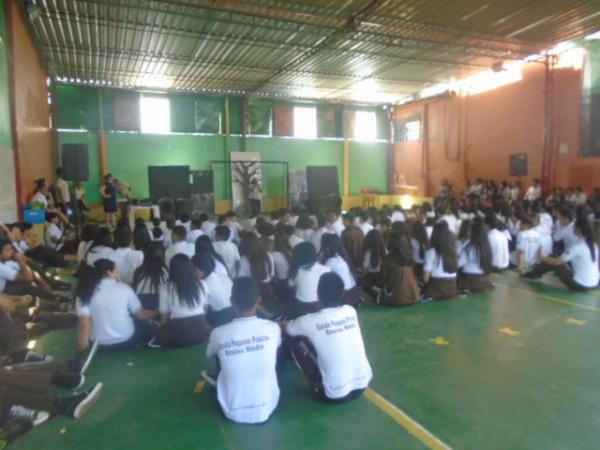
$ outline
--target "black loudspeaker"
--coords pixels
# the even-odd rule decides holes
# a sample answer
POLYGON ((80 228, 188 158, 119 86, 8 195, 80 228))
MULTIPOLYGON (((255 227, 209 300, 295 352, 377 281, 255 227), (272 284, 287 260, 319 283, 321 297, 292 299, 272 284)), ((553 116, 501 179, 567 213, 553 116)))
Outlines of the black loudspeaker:
POLYGON ((64 176, 65 180, 74 181, 85 181, 89 180, 89 149, 87 144, 62 144, 62 165, 64 172, 64 176))
POLYGON ((189 166, 148 166, 148 176, 150 197, 154 202, 163 197, 172 198, 190 198, 191 193, 190 178, 190 171, 189 166))
POLYGON ((191 172, 193 176, 192 190, 192 194, 209 194, 213 193, 213 172, 209 170, 200 170, 191 172))
POLYGON ((176 209, 174 200, 170 198, 162 198, 156 202, 159 207, 160 217, 162 220, 166 220, 170 218, 175 218, 176 209))
POLYGON ((308 199, 319 200, 330 197, 332 195, 339 196, 339 188, 337 166, 306 166, 307 180, 307 189, 308 199))
POLYGON ((187 214, 191 217, 194 211, 193 199, 181 198, 176 200, 176 216, 180 219, 183 214, 187 214))
POLYGON ((510 156, 509 164, 509 168, 510 176, 518 177, 522 177, 527 176, 528 170, 528 158, 527 154, 515 154, 510 156))

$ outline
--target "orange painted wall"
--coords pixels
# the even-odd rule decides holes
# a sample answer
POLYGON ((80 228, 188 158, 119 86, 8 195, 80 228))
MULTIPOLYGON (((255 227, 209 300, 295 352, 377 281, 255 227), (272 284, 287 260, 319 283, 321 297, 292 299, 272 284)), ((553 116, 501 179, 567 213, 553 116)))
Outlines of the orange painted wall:
MULTIPOLYGON (((439 189, 443 178, 448 178, 457 191, 461 191, 467 178, 473 180, 478 177, 499 181, 510 180, 508 165, 510 154, 527 152, 529 165, 528 176, 521 179, 527 186, 533 178, 541 176, 544 139, 544 67, 540 64, 531 64, 526 67, 521 81, 487 92, 466 97, 451 97, 394 108, 394 116, 402 118, 421 111, 423 119, 423 140, 416 142, 396 143, 394 168, 397 173, 408 172, 407 180, 421 187, 420 195, 434 195, 439 189), (420 181, 418 171, 419 161, 423 161, 420 181)), ((570 69, 556 69, 555 74, 555 138, 552 154, 553 185, 581 185, 588 190, 600 184, 600 158, 580 158, 582 71, 570 69), (567 154, 559 154, 560 143, 569 150, 567 154)))
POLYGON ((13 59, 13 69, 15 109, 15 121, 17 137, 16 148, 19 160, 20 172, 21 204, 27 203, 34 186, 33 180, 44 177, 52 181, 55 165, 52 148, 51 133, 49 127, 50 108, 47 101, 48 93, 46 82, 47 76, 39 57, 21 16, 15 4, 10 2, 11 44, 13 59))

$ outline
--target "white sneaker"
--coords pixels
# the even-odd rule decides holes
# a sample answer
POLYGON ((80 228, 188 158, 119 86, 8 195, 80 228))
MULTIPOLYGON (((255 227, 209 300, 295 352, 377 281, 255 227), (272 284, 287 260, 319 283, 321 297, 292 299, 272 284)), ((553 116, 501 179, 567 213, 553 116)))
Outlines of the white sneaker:
POLYGON ((38 426, 46 421, 50 418, 50 413, 43 411, 39 411, 31 409, 19 405, 15 405, 10 408, 9 413, 8 412, 9 417, 24 417, 30 419, 34 426, 38 426))
POLYGON ((207 370, 203 370, 201 373, 202 378, 210 385, 213 387, 216 387, 216 380, 210 375, 209 374, 207 370))

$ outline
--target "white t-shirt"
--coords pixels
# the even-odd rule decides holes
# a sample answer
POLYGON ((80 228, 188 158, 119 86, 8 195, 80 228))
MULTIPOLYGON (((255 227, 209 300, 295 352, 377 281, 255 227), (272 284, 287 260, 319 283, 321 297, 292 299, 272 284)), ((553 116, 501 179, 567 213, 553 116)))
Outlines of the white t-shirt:
POLYGON ((485 274, 481 267, 480 256, 479 252, 473 246, 469 245, 469 240, 464 245, 459 255, 458 263, 458 267, 462 268, 464 274, 479 275, 485 274))
POLYGON ((62 242, 58 243, 63 235, 62 231, 57 225, 53 223, 49 223, 46 229, 45 234, 46 246, 53 250, 60 251, 64 245, 62 242), (53 242, 52 238, 53 238, 57 241, 53 242))
POLYGON ((368 232, 372 230, 373 228, 373 226, 367 222, 362 222, 364 223, 359 224, 359 227, 365 237, 368 233, 368 232))
POLYGON ((296 299, 301 302, 308 303, 318 302, 317 290, 319 281, 322 274, 332 271, 329 268, 316 262, 313 266, 307 269, 302 267, 299 269, 295 279, 290 280, 289 284, 296 287, 296 299))
POLYGON ((110 259, 114 261, 121 281, 126 284, 131 285, 133 280, 133 276, 136 269, 142 265, 144 260, 144 255, 142 251, 136 250, 127 247, 125 248, 118 248, 113 251, 110 259))
POLYGON ((541 234, 542 240, 542 248, 545 255, 550 255, 553 251, 553 240, 551 235, 548 231, 547 228, 541 225, 536 226, 532 229, 536 231, 541 234))
POLYGON ((341 237, 341 235, 345 228, 341 219, 339 218, 333 223, 328 225, 328 227, 329 231, 336 234, 341 237))
POLYGON ((180 254, 184 254, 191 258, 195 255, 195 245, 191 243, 184 241, 178 241, 180 242, 173 243, 166 249, 165 254, 165 263, 168 269, 171 260, 175 255, 180 254))
POLYGON ((303 242, 304 242, 304 240, 294 234, 288 237, 288 242, 290 246, 292 249, 299 244, 303 242))
POLYGON ((579 284, 587 288, 592 288, 596 287, 600 281, 600 273, 598 263, 598 246, 594 243, 595 255, 594 253, 595 258, 592 260, 590 249, 584 240, 580 240, 579 242, 568 249, 559 257, 564 261, 570 263, 574 273, 574 280, 579 284))
POLYGON ((112 248, 106 246, 101 245, 93 247, 88 253, 86 260, 88 266, 93 266, 96 261, 100 259, 111 259, 112 255, 114 251, 112 248))
POLYGON ((212 329, 207 348, 207 357, 217 356, 221 367, 217 382, 217 397, 226 417, 238 423, 260 423, 267 420, 278 404, 280 393, 278 385, 276 370, 277 349, 281 343, 281 331, 277 323, 255 317, 234 319, 231 323, 212 329))
POLYGON ((240 259, 238 247, 234 243, 226 241, 214 241, 213 246, 214 250, 222 257, 225 263, 229 276, 234 276, 235 272, 235 265, 240 259))
POLYGON ((328 232, 329 232, 324 226, 313 232, 310 238, 310 241, 313 245, 317 251, 317 254, 320 250, 321 242, 322 235, 328 232))
POLYGON ((529 187, 525 195, 525 199, 530 201, 534 201, 540 199, 541 197, 541 188, 540 186, 536 187, 534 186, 530 186, 532 187, 529 187))
POLYGON ((539 213, 540 221, 540 225, 546 228, 548 234, 551 234, 554 227, 554 223, 553 219, 551 215, 545 212, 541 212, 543 213, 539 213))
POLYGON ((517 250, 520 250, 523 254, 524 265, 529 268, 534 266, 540 262, 539 257, 540 248, 543 252, 542 240, 542 236, 536 229, 532 228, 533 229, 523 230, 517 235, 516 246, 517 250))
POLYGON ((512 187, 510 192, 512 200, 518 200, 520 195, 520 188, 515 186, 516 187, 512 187))
POLYGON ((85 316, 91 317, 92 339, 99 340, 102 345, 111 345, 121 343, 130 339, 135 331, 134 322, 131 315, 140 311, 142 307, 138 297, 130 287, 113 279, 105 278, 99 284, 88 305, 84 305, 77 298, 76 307, 78 317, 85 316))
POLYGON ((197 238, 205 234, 204 233, 201 229, 192 229, 187 234, 186 240, 190 243, 195 244, 197 238))
POLYGON ((577 193, 573 194, 572 199, 573 197, 573 203, 576 205, 583 205, 585 204, 587 200, 587 195, 584 193, 582 192, 578 194, 577 193))
POLYGON ((281 280, 286 280, 288 277, 289 267, 289 263, 287 259, 283 253, 276 251, 272 253, 274 265, 274 275, 276 279, 281 280))
POLYGON ((170 282, 163 285, 162 284, 159 290, 159 310, 161 314, 169 314, 170 318, 173 319, 186 318, 205 314, 207 306, 207 290, 203 281, 198 280, 200 284, 198 288, 199 294, 199 299, 194 305, 190 307, 185 302, 181 302, 175 286, 170 282))
POLYGON ((430 276, 434 278, 452 278, 456 277, 456 272, 452 273, 444 271, 443 263, 443 259, 439 256, 434 248, 431 248, 426 251, 425 255, 424 272, 430 273, 430 276))
POLYGON ((229 307, 231 307, 231 292, 233 283, 228 276, 223 275, 213 272, 203 280, 206 288, 208 304, 213 311, 219 311, 229 307))
POLYGON ((459 220, 455 215, 451 214, 446 214, 448 215, 443 215, 440 220, 441 221, 445 221, 448 225, 449 230, 456 235, 458 234, 459 226, 459 220))
MULTIPOLYGON (((246 256, 241 256, 240 261, 237 277, 252 277, 251 271, 250 264, 246 256)), ((274 267, 273 256, 269 253, 267 253, 269 260, 269 265, 266 265, 265 269, 267 275, 265 279, 261 280, 262 283, 270 282, 272 277, 274 276, 274 267)))
POLYGON ((573 222, 570 223, 564 226, 557 222, 553 236, 553 240, 556 242, 563 241, 565 246, 565 250, 568 249, 580 241, 580 237, 575 234, 575 227, 573 222))
POLYGON ((356 285, 356 281, 347 263, 339 254, 335 256, 330 258, 326 261, 324 265, 332 271, 336 273, 340 276, 344 283, 344 290, 347 291, 354 288, 356 285))
POLYGON ((391 222, 404 222, 405 220, 405 216, 403 212, 401 211, 394 211, 391 216, 391 222))
POLYGON ((31 197, 30 202, 32 204, 36 203, 40 203, 44 205, 44 209, 48 207, 48 200, 46 196, 41 192, 38 191, 31 197))
POLYGON ((0 292, 3 292, 5 290, 7 281, 15 281, 20 271, 20 265, 15 261, 10 260, 0 264, 0 292))
POLYGON ((496 229, 491 229, 488 233, 488 237, 492 252, 492 264, 495 269, 504 269, 508 267, 510 263, 509 243, 507 238, 504 233, 496 229))
POLYGON ((372 370, 368 361, 355 309, 347 305, 325 308, 318 312, 304 315, 288 323, 287 331, 290 336, 303 336, 309 339, 315 348, 317 355, 317 362, 322 378, 323 387, 327 397, 333 399, 342 398, 354 390, 366 388, 372 378, 372 370))
POLYGON ((412 238, 411 239, 412 255, 414 263, 419 264, 423 264, 424 262, 424 257, 421 257, 421 249, 420 251, 421 246, 419 242, 416 239, 412 238))
POLYGON ((207 220, 202 223, 201 228, 201 229, 204 233, 205 234, 212 237, 213 235, 214 229, 216 228, 216 224, 209 220, 207 220))

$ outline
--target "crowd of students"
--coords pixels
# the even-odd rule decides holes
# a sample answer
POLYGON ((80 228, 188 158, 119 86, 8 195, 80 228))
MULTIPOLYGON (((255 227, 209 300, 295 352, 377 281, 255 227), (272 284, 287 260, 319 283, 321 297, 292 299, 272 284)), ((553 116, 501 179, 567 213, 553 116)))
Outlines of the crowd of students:
MULTIPOLYGON (((124 351, 144 344, 151 348, 194 345, 208 340, 207 355, 218 358, 218 375, 202 374, 208 382, 216 384, 218 400, 226 416, 237 422, 257 423, 266 421, 278 404, 277 361, 291 355, 307 377, 315 393, 326 402, 342 402, 362 394, 372 377, 354 307, 370 301, 381 305, 406 306, 492 290, 491 274, 513 266, 526 278, 537 278, 552 270, 569 289, 586 290, 598 287, 598 247, 592 230, 600 218, 600 196, 596 192, 581 204, 578 199, 563 198, 555 191, 550 201, 542 201, 537 180, 523 197, 508 197, 493 183, 470 186, 464 196, 456 196, 447 184, 431 204, 425 203, 403 210, 399 205, 365 209, 356 207, 341 215, 335 210, 316 216, 298 208, 276 211, 269 218, 257 216, 241 221, 232 210, 214 222, 206 214, 163 221, 155 219, 150 226, 139 219, 132 230, 125 219, 116 223, 114 231, 91 224, 84 227, 79 245, 67 256, 56 233, 47 233, 46 247, 29 249, 24 224, 5 226, 0 263, 0 319, 13 324, 0 334, 5 365, 40 364, 45 367, 46 357, 23 349, 23 339, 51 329, 76 326, 78 331, 78 354, 59 370, 80 381, 96 351, 124 351), (48 273, 47 266, 64 265, 74 259, 78 261, 75 312, 69 311, 68 299, 55 295, 55 289, 64 289, 48 273), (278 305, 285 313, 276 319, 256 310, 260 303, 278 305)), ((15 415, 27 405, 33 413, 58 411, 60 400, 51 411, 37 403, 16 404, 13 396, 0 390, 3 409, 18 405, 15 415)), ((75 396, 87 408, 99 394, 100 385, 75 396)), ((50 211, 48 228, 58 224, 50 211)))

